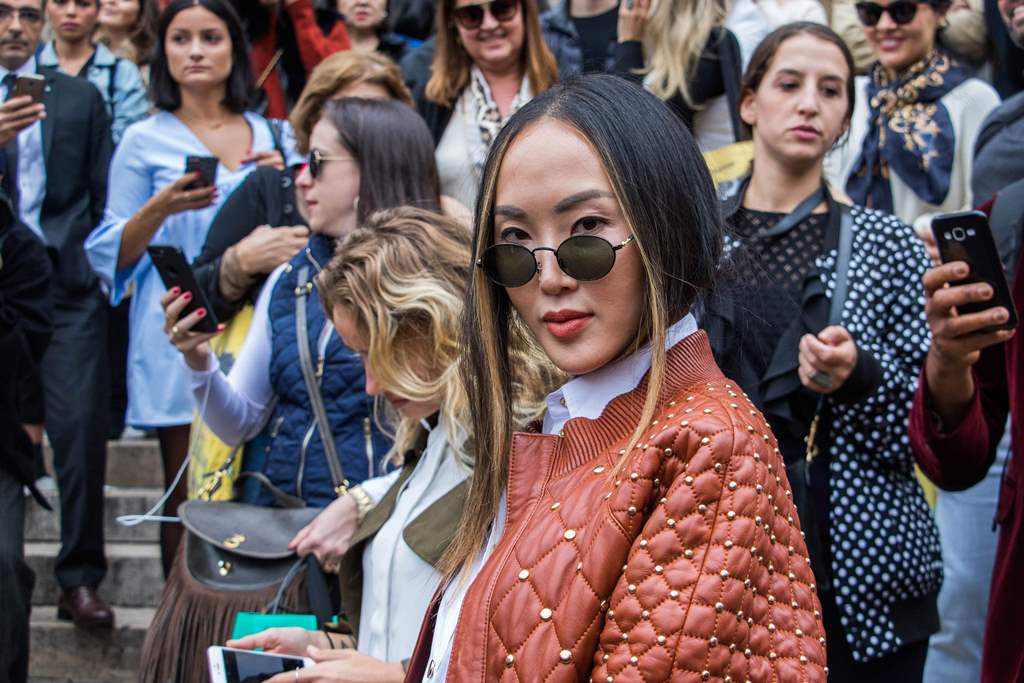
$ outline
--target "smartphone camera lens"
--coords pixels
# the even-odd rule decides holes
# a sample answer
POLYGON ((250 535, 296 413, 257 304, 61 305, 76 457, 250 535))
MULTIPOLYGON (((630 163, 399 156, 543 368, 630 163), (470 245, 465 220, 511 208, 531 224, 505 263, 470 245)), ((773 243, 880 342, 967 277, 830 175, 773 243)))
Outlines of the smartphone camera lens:
POLYGON ((958 227, 953 229, 952 234, 954 239, 958 241, 963 241, 966 236, 965 232, 962 228, 958 227))
POLYGON ((972 237, 976 235, 976 231, 972 228, 968 228, 966 232, 968 236, 972 237))

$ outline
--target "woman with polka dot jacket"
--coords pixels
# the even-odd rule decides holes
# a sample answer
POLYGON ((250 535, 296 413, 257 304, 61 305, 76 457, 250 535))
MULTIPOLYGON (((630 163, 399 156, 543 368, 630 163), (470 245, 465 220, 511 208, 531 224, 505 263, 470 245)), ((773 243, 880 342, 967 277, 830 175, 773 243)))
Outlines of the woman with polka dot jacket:
POLYGON ((928 266, 926 253, 910 227, 889 214, 836 203, 822 180, 823 157, 848 128, 853 100, 853 61, 847 48, 833 31, 818 24, 794 23, 772 32, 756 50, 742 82, 739 114, 752 133, 755 149, 753 173, 724 207, 730 229, 718 292, 706 304, 702 321, 723 371, 740 382, 772 425, 787 467, 819 590, 827 639, 830 681, 921 681, 929 635, 939 629, 936 600, 942 577, 939 543, 932 516, 915 476, 906 427, 908 412, 930 337, 922 312, 921 276, 928 266))

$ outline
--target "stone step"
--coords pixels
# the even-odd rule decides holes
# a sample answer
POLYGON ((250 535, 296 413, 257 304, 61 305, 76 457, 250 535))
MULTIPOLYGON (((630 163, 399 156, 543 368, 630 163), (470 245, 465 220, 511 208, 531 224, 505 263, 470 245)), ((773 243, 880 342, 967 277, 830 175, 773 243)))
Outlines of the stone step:
MULTIPOLYGON (((162 462, 157 441, 145 439, 127 439, 107 442, 107 466, 106 483, 113 486, 124 487, 163 487, 163 475, 162 462)), ((48 443, 44 447, 44 458, 48 472, 53 473, 53 456, 51 448, 48 443)))
POLYGON ((151 608, 120 608, 116 610, 116 620, 114 629, 82 629, 74 627, 69 621, 57 620, 53 609, 36 607, 31 619, 29 683, 119 683, 137 680, 137 671, 144 638, 155 611, 151 608))
MULTIPOLYGON (((162 494, 162 490, 155 488, 124 488, 109 486, 105 489, 104 524, 105 539, 109 542, 156 542, 159 536, 159 524, 152 522, 146 522, 133 526, 125 526, 116 522, 116 518, 123 515, 140 515, 149 511, 158 501, 162 494)), ((49 511, 29 500, 26 508, 26 518, 25 535, 26 541, 37 542, 59 541, 60 535, 59 497, 56 490, 41 491, 54 509, 49 511)))
MULTIPOLYGON (((160 559, 159 545, 155 543, 106 543, 108 569, 107 575, 100 587, 100 595, 118 611, 118 607, 152 607, 157 604, 164 584, 160 559)), ((39 611, 50 616, 54 616, 60 591, 53 573, 56 556, 59 550, 59 542, 30 542, 25 544, 26 561, 36 574, 36 584, 33 593, 33 603, 39 611)))

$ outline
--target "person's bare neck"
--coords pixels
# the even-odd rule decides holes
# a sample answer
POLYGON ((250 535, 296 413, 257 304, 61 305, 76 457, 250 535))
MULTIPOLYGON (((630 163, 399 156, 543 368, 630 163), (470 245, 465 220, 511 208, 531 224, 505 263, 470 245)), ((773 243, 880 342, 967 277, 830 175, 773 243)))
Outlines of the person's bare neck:
POLYGON ((379 37, 375 29, 367 29, 349 28, 348 32, 352 48, 358 51, 365 52, 372 52, 379 46, 379 37))
POLYGON ((115 52, 130 40, 131 30, 111 27, 101 27, 95 34, 97 39, 105 42, 110 49, 115 52))
POLYGON ((769 154, 755 155, 754 170, 743 201, 743 206, 752 210, 776 213, 790 213, 805 199, 818 189, 823 183, 823 160, 801 166, 781 163, 769 154))
POLYGON ((54 40, 54 48, 60 64, 81 65, 88 61, 92 56, 95 50, 95 46, 90 39, 86 38, 73 41, 69 41, 57 36, 54 40))
POLYGON ((595 16, 609 11, 618 5, 618 0, 563 0, 570 3, 569 8, 569 12, 570 16, 583 18, 595 16))
POLYGON ((219 126, 233 114, 223 105, 224 93, 224 88, 212 88, 199 91, 181 89, 181 105, 175 112, 179 119, 190 125, 219 126))

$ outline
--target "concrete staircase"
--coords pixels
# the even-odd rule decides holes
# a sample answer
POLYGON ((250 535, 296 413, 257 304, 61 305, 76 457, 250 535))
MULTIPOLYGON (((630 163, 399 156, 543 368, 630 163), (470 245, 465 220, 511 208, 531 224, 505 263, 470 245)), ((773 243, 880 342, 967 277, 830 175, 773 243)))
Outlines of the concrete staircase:
MULTIPOLYGON (((26 523, 26 559, 36 574, 31 631, 30 683, 119 683, 135 680, 144 637, 163 587, 157 523, 144 523, 130 528, 117 524, 115 518, 121 515, 145 513, 155 504, 162 492, 162 466, 156 441, 143 440, 112 441, 108 445, 107 487, 105 497, 105 525, 108 573, 99 591, 115 610, 115 629, 77 629, 69 622, 56 619, 56 606, 59 590, 53 575, 53 566, 60 546, 57 491, 46 491, 55 512, 48 512, 29 499, 26 523)), ((51 454, 47 452, 47 467, 51 467, 51 454)))

